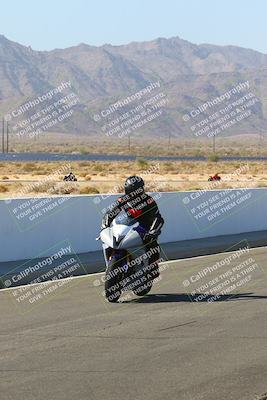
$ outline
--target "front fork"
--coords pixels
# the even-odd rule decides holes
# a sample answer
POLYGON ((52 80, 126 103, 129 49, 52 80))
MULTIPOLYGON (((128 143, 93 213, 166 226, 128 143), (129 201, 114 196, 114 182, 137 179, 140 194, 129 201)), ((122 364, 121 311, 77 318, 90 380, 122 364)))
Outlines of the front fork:
POLYGON ((126 250, 111 249, 110 247, 102 249, 104 250, 104 255, 106 266, 108 266, 109 261, 113 258, 114 258, 119 261, 120 259, 122 264, 125 267, 126 272, 128 269, 128 265, 132 258, 131 254, 126 250))

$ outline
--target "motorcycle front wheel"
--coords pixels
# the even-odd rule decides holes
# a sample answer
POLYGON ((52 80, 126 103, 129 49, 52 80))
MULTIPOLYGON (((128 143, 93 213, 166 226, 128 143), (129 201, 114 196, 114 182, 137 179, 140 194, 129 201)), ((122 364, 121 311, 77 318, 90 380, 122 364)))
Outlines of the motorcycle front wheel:
POLYGON ((121 272, 119 271, 119 267, 121 263, 120 260, 119 260, 114 257, 112 257, 109 261, 106 271, 105 278, 105 293, 106 299, 110 302, 117 302, 119 299, 121 295, 121 272))

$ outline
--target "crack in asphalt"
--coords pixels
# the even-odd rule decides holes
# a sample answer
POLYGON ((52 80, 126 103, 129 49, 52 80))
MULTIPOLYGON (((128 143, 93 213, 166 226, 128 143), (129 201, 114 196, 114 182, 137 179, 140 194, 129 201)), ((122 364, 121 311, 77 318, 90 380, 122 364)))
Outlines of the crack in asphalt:
MULTIPOLYGON (((5 370, 0 370, 0 374, 3 373, 9 372, 34 373, 45 373, 43 372, 50 373, 86 373, 84 374, 91 373, 137 373, 141 373, 140 369, 134 370, 125 370, 127 369, 119 370, 120 369, 113 370, 107 369, 109 370, 46 370, 24 369, 26 370, 14 369, 7 369, 5 370)), ((161 368, 157 368, 155 369, 159 369, 161 368)))
POLYGON ((189 322, 182 324, 177 325, 168 327, 166 328, 159 329, 158 331, 163 331, 176 328, 188 325, 191 325, 197 322, 198 321, 193 321, 189 322))

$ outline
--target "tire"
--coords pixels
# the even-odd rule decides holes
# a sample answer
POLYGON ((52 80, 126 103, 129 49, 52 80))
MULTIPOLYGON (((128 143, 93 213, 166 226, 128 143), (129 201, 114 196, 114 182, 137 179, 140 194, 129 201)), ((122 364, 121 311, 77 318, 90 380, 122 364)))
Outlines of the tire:
POLYGON ((143 285, 139 288, 134 289, 133 292, 135 295, 140 296, 144 296, 148 294, 151 290, 152 289, 153 281, 149 282, 148 283, 143 285))
POLYGON ((106 299, 110 302, 114 303, 118 301, 121 295, 121 272, 116 273, 116 269, 118 269, 121 263, 119 259, 118 261, 115 257, 112 257, 112 258, 109 262, 108 266, 106 270, 105 279, 105 293, 106 299))

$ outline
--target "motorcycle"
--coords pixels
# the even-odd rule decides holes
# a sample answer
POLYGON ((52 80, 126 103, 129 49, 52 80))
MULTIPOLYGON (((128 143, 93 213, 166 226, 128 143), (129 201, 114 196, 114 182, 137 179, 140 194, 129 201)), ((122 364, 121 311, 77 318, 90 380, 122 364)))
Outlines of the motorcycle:
POLYGON ((130 217, 123 211, 116 216, 109 227, 103 229, 100 233, 100 236, 95 240, 101 240, 106 267, 105 276, 105 293, 106 299, 110 302, 117 302, 123 291, 132 290, 135 295, 139 296, 143 296, 149 293, 153 284, 153 280, 150 275, 151 267, 148 262, 142 239, 142 235, 147 232, 134 218, 130 217))
POLYGON ((221 179, 221 177, 217 174, 213 175, 215 176, 210 176, 208 179, 208 181, 220 181, 221 179))
POLYGON ((71 173, 69 174, 65 176, 64 176, 63 180, 66 181, 77 181, 77 179, 74 174, 71 173))

